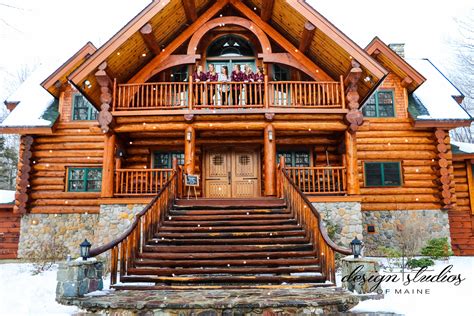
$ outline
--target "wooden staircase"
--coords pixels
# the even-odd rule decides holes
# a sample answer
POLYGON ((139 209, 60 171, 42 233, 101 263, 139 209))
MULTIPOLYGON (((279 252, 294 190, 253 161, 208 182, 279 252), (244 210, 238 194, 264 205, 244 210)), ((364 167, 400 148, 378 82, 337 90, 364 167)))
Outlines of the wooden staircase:
POLYGON ((156 234, 146 242, 144 248, 135 261, 135 267, 128 270, 129 275, 122 277, 121 282, 145 282, 159 285, 192 284, 211 284, 215 285, 254 284, 309 283, 323 283, 327 280, 322 273, 317 254, 304 229, 298 225, 294 215, 289 211, 282 199, 266 199, 254 203, 250 201, 226 201, 210 200, 206 201, 207 206, 187 202, 187 206, 174 205, 165 218, 156 234), (226 203, 225 208, 218 205, 222 202, 226 203))
POLYGON ((129 229, 116 239, 105 245, 91 250, 91 257, 110 251, 111 286, 118 289, 161 289, 166 287, 213 286, 226 287, 259 286, 308 283, 320 286, 335 285, 334 251, 349 255, 349 250, 335 245, 329 238, 316 210, 294 183, 283 168, 279 168, 278 186, 279 198, 268 198, 241 200, 217 199, 180 200, 181 189, 179 172, 175 172, 153 200, 139 213, 129 229))

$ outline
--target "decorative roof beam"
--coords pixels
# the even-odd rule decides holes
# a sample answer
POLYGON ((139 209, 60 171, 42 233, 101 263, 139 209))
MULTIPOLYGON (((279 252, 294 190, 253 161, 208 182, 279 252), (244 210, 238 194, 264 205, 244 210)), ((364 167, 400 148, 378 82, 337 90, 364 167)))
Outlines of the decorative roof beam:
POLYGON ((161 50, 159 45, 154 34, 153 35, 153 30, 151 24, 147 22, 140 30, 140 34, 146 45, 149 50, 155 55, 159 54, 161 50))
POLYGON ((188 22, 192 23, 192 22, 196 21, 197 17, 197 14, 195 4, 195 0, 182 0, 182 2, 185 12, 188 22))
POLYGON ((359 81, 362 75, 362 69, 360 68, 360 64, 356 61, 352 59, 351 65, 352 67, 349 72, 344 81, 344 85, 346 86, 346 99, 349 109, 349 111, 346 116, 346 120, 349 124, 349 128, 350 132, 356 132, 359 126, 363 125, 363 117, 362 113, 359 109, 359 102, 360 96, 358 92, 358 87, 359 81))
POLYGON ((146 65, 135 74, 127 83, 139 83, 143 82, 150 77, 151 72, 156 68, 169 56, 177 49, 187 40, 205 23, 211 19, 228 4, 229 0, 217 0, 207 11, 200 15, 196 21, 185 30, 176 37, 170 44, 157 55, 146 65))
POLYGON ((412 82, 413 84, 413 79, 407 76, 407 77, 404 78, 401 82, 401 86, 404 88, 408 87, 412 82))
POLYGON ((289 41, 282 35, 266 22, 256 14, 242 2, 238 0, 230 0, 231 5, 252 21, 280 46, 286 48, 289 54, 290 54, 299 62, 305 67, 313 72, 318 79, 322 81, 333 81, 334 79, 329 76, 326 72, 306 56, 302 53, 289 41))
POLYGON ((311 22, 307 21, 306 20, 302 34, 302 36, 300 42, 299 49, 302 53, 306 53, 310 46, 314 35, 316 30, 316 28, 311 22))
POLYGON ((267 22, 271 19, 273 11, 274 3, 276 1, 272 0, 263 0, 262 3, 262 7, 261 11, 260 16, 263 21, 267 22))
POLYGON ((103 62, 98 68, 98 70, 95 74, 96 79, 101 89, 100 88, 101 93, 100 98, 101 105, 100 110, 98 117, 98 121, 100 126, 103 133, 108 133, 113 122, 113 117, 111 113, 112 91, 112 87, 113 83, 106 71, 107 63, 103 62))

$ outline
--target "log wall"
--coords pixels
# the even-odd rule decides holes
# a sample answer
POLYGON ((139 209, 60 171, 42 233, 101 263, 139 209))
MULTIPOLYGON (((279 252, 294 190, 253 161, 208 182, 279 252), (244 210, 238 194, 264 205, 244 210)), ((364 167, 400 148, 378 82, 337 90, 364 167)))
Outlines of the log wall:
POLYGON ((474 255, 474 215, 473 206, 471 203, 470 194, 474 194, 474 183, 469 184, 467 169, 471 167, 467 161, 462 160, 453 162, 456 194, 456 206, 447 213, 449 214, 452 248, 455 255, 474 255), (470 184, 472 188, 468 188, 470 184))
POLYGON ((72 96, 75 91, 69 86, 62 94, 60 101, 60 117, 53 135, 39 135, 35 136, 32 148, 32 172, 29 193, 29 212, 34 213, 99 213, 99 192, 66 192, 67 180, 67 167, 83 166, 88 167, 102 167, 104 136, 99 132, 92 132, 89 128, 98 126, 97 121, 72 121, 72 96))
POLYGON ((0 259, 16 259, 17 257, 18 246, 20 230, 20 223, 21 215, 19 214, 13 213, 13 205, 10 206, 6 205, 0 205, 0 259))

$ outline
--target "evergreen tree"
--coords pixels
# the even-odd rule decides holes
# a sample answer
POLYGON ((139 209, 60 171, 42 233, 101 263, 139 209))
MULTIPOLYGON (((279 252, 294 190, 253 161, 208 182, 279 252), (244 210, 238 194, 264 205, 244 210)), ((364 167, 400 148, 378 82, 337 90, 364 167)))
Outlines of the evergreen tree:
POLYGON ((7 190, 15 190, 15 182, 16 178, 18 157, 17 152, 14 148, 8 146, 3 134, 0 138, 0 189, 7 190))

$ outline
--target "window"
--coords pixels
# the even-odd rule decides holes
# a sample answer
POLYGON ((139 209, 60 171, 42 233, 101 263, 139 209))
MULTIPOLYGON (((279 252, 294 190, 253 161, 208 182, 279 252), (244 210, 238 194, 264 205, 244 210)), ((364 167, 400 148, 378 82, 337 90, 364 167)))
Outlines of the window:
POLYGON ((172 168, 172 164, 173 158, 177 158, 178 165, 184 165, 184 153, 182 152, 155 152, 154 155, 153 163, 153 167, 157 169, 168 169, 172 168))
POLYGON ((96 120, 97 118, 98 112, 86 98, 80 94, 75 94, 73 97, 73 115, 72 119, 75 120, 96 120))
POLYGON ((179 67, 175 67, 172 69, 171 78, 173 82, 182 82, 187 80, 188 74, 187 70, 187 66, 177 66, 179 67))
POLYGON ((102 168, 91 168, 75 167, 73 168, 68 168, 68 191, 73 192, 97 192, 101 190, 102 168))
POLYGON ((289 71, 289 69, 283 66, 278 64, 274 64, 273 68, 274 74, 274 80, 277 81, 286 81, 290 80, 289 71))
POLYGON ((401 170, 399 162, 368 162, 364 164, 365 178, 365 183, 367 187, 386 186, 401 186, 401 170))
POLYGON ((292 167, 309 167, 310 165, 310 153, 307 151, 279 151, 277 154, 277 161, 279 161, 281 155, 285 157, 285 165, 292 167))
POLYGON ((393 91, 385 90, 380 90, 375 93, 368 99, 363 108, 363 115, 366 117, 395 117, 393 95, 393 91))

